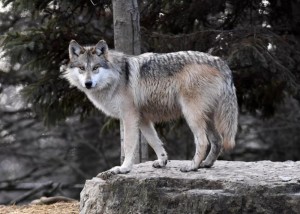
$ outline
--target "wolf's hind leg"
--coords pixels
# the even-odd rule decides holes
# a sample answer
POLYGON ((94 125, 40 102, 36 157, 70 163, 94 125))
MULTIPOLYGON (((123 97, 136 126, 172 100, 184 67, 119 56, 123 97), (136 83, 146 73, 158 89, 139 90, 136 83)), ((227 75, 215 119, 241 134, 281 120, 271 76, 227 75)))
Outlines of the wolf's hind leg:
POLYGON ((144 119, 140 123, 140 129, 142 133, 151 147, 152 147, 156 154, 158 159, 153 162, 153 167, 158 168, 164 167, 167 163, 168 158, 165 149, 163 148, 163 144, 159 138, 152 122, 144 119))
POLYGON ((222 147, 222 138, 220 134, 212 128, 208 130, 208 137, 210 144, 210 150, 205 160, 200 164, 200 168, 208 168, 212 166, 217 159, 221 151, 222 147))
POLYGON ((206 134, 206 124, 205 117, 206 117, 205 113, 204 108, 199 105, 199 102, 192 102, 188 103, 184 104, 186 105, 182 105, 182 111, 187 122, 194 135, 195 149, 196 149, 194 157, 190 165, 187 166, 180 169, 183 172, 196 171, 199 167, 201 163, 204 159, 206 154, 207 149, 208 141, 206 134))

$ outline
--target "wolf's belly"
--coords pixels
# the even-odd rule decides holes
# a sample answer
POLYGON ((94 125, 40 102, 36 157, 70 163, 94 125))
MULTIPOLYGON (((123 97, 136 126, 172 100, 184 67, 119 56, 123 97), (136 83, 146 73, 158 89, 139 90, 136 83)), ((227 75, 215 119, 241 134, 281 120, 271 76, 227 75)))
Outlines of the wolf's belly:
POLYGON ((160 102, 160 104, 148 102, 147 105, 141 105, 139 109, 141 116, 152 121, 153 122, 161 122, 168 121, 176 119, 180 117, 182 113, 181 114, 181 109, 179 105, 177 104, 171 105, 162 105, 160 102))
POLYGON ((141 115, 146 118, 154 122, 167 121, 175 119, 181 116, 181 107, 178 98, 177 88, 174 82, 168 81, 158 81, 156 82, 144 82, 135 88, 135 103, 139 110, 141 115))

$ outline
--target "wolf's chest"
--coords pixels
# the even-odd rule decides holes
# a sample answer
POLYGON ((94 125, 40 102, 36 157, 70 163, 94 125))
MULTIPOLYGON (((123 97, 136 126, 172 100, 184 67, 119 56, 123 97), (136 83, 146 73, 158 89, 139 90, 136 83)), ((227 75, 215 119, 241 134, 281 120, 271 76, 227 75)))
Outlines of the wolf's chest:
POLYGON ((120 110, 119 105, 120 107, 120 102, 118 98, 113 96, 108 96, 108 95, 95 92, 93 93, 86 93, 86 94, 90 100, 99 110, 103 111, 106 115, 116 118, 120 118, 120 110))

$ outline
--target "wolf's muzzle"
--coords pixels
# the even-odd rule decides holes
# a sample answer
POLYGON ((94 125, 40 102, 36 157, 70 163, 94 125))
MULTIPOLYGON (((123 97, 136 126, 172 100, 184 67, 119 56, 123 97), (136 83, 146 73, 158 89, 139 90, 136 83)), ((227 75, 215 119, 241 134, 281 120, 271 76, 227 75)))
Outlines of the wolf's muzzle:
POLYGON ((87 81, 89 82, 85 82, 85 85, 87 89, 90 89, 92 86, 92 81, 87 81))

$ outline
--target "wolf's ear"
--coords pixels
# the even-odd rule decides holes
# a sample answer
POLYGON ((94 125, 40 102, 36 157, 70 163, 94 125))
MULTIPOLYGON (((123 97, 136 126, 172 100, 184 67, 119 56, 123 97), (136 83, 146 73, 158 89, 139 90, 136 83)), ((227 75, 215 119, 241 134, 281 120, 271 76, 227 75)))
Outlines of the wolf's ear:
POLYGON ((95 49, 95 51, 96 55, 100 56, 102 53, 106 58, 107 56, 108 50, 108 46, 105 40, 101 40, 96 44, 95 49))
POLYGON ((70 59, 78 57, 79 55, 85 52, 84 48, 78 44, 75 40, 71 40, 70 44, 69 45, 69 55, 70 59))

